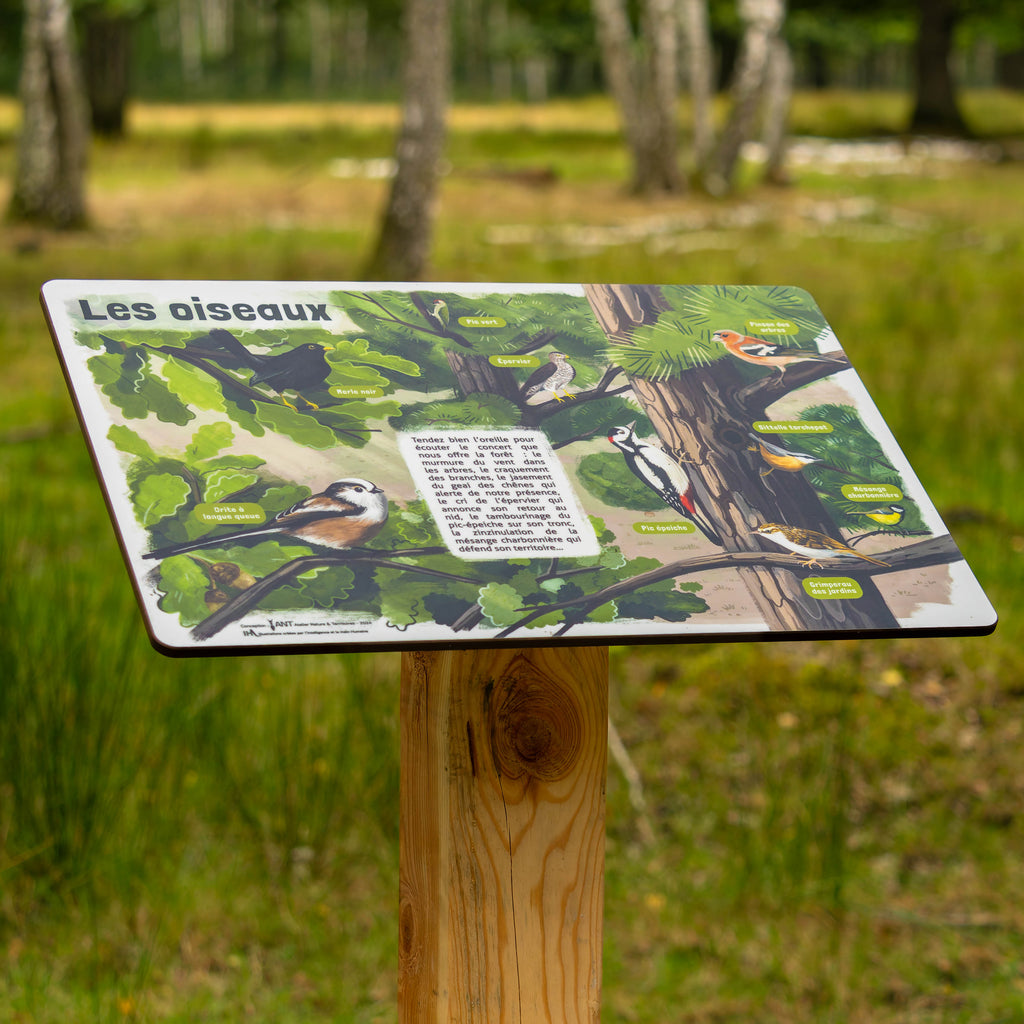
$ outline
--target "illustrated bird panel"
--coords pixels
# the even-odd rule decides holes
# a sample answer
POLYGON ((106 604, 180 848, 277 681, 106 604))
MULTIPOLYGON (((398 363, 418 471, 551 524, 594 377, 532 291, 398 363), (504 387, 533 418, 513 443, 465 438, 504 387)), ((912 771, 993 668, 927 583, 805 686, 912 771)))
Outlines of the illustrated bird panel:
POLYGON ((761 536, 802 557, 800 564, 806 567, 821 566, 821 559, 840 557, 856 558, 881 566, 888 566, 888 563, 859 552, 843 542, 818 531, 789 525, 774 523, 764 523, 751 532, 756 535, 761 536))
POLYGON ((528 378, 522 388, 523 399, 527 400, 539 394, 550 393, 555 400, 559 402, 576 397, 565 390, 576 376, 576 369, 568 362, 565 353, 553 350, 548 357, 548 363, 535 370, 528 378))
MULTIPOLYGON (((190 341, 185 348, 192 355, 198 355, 227 369, 250 369, 254 371, 248 382, 252 386, 265 385, 277 393, 285 404, 296 407, 282 395, 287 389, 301 395, 301 391, 316 389, 326 381, 331 371, 323 346, 313 343, 306 343, 286 351, 269 355, 252 351, 227 330, 214 327, 207 336, 190 341)), ((309 407, 318 408, 314 403, 303 397, 309 407)))
POLYGON ((168 546, 145 554, 144 559, 159 559, 196 550, 220 548, 236 544, 253 544, 269 538, 289 538, 321 548, 343 550, 364 545, 378 533, 388 519, 388 502, 383 490, 368 480, 353 477, 334 481, 323 491, 296 503, 266 524, 168 546))
POLYGON ((717 545, 722 545, 722 540, 708 519, 694 504, 692 483, 681 464, 662 448, 642 440, 635 435, 635 422, 626 425, 613 427, 608 434, 608 440, 623 454, 627 467, 643 484, 652 490, 670 507, 687 520, 693 523, 708 540, 717 545))
POLYGON ((800 471, 809 465, 823 461, 821 459, 810 454, 791 450, 777 444, 768 441, 751 432, 750 436, 755 443, 747 449, 758 453, 765 464, 760 471, 760 477, 766 477, 776 470, 793 473, 800 471))
POLYGON ((906 514, 906 507, 896 504, 884 506, 860 512, 853 512, 848 514, 864 516, 883 527, 890 528, 897 526, 902 522, 906 514))
POLYGON ((731 330, 718 330, 712 335, 712 339, 722 344, 731 355, 743 361, 754 365, 771 368, 778 374, 782 374, 787 366, 796 363, 810 361, 814 362, 835 363, 838 368, 846 363, 814 350, 801 350, 741 334, 731 330))

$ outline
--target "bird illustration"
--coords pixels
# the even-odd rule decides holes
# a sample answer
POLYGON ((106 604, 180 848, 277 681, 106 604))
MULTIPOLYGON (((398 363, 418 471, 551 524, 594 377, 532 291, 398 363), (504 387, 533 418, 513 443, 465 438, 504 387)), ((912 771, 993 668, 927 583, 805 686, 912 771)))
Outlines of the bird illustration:
POLYGON ((294 539, 313 546, 337 550, 344 550, 362 545, 378 533, 388 518, 388 503, 383 491, 370 481, 359 478, 345 478, 333 482, 323 491, 296 503, 267 523, 258 526, 172 545, 146 553, 143 558, 155 559, 197 550, 222 548, 228 545, 257 543, 265 539, 277 537, 294 539))
POLYGON ((209 586, 204 595, 204 600, 210 612, 218 610, 243 591, 256 583, 257 579, 236 563, 225 561, 213 563, 191 555, 190 559, 203 570, 209 581, 209 586))
POLYGON ((766 538, 796 554, 804 556, 800 564, 806 567, 816 566, 821 567, 820 559, 834 557, 853 557, 867 561, 877 565, 889 567, 887 563, 859 552, 841 541, 818 531, 775 523, 764 523, 756 528, 752 533, 766 538))
POLYGON ((528 377, 521 390, 524 401, 539 394, 549 392, 555 400, 560 402, 566 399, 574 399, 575 395, 569 394, 565 390, 574 379, 576 374, 575 368, 568 362, 565 354, 558 351, 551 351, 548 356, 549 363, 538 368, 528 377), (558 391, 564 393, 560 397, 558 391))
POLYGON ((767 441, 755 434, 751 433, 754 444, 749 446, 747 450, 758 452, 766 464, 760 471, 760 477, 766 477, 777 469, 791 473, 798 472, 807 466, 823 460, 808 453, 792 451, 781 446, 767 441))
POLYGON ((814 350, 801 350, 780 345, 737 333, 731 330, 718 330, 712 335, 712 339, 724 345, 729 353, 741 360, 755 365, 772 367, 780 375, 784 373, 786 367, 792 363, 808 361, 839 363, 836 359, 814 350))
POLYGON ((607 438, 623 455, 630 471, 680 515, 695 525, 711 543, 722 545, 721 539, 711 524, 696 507, 692 495, 692 484, 683 467, 663 448, 648 443, 635 436, 635 421, 627 425, 612 427, 607 438))
POLYGON ((895 504, 866 511, 848 513, 852 515, 862 515, 885 527, 892 527, 898 525, 904 518, 906 511, 905 507, 895 504))
POLYGON ((443 332, 447 332, 450 320, 450 314, 446 302, 439 297, 435 302, 430 313, 437 321, 443 332))
MULTIPOLYGON (((295 410, 294 405, 284 397, 283 392, 289 390, 298 393, 304 390, 317 388, 324 383, 331 371, 323 346, 313 343, 305 343, 289 350, 271 355, 253 352, 228 331, 220 328, 213 328, 208 335, 188 342, 185 349, 192 355, 197 355, 228 369, 252 369, 253 373, 248 382, 253 387, 264 384, 276 392, 284 403, 295 410)), ((319 408, 316 404, 300 395, 310 408, 319 408)))

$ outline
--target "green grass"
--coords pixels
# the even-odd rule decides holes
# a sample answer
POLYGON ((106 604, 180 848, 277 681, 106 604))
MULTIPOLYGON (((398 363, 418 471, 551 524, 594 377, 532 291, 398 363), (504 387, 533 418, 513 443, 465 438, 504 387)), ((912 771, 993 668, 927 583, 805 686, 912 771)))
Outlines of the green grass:
MULTIPOLYGON (((1020 279, 1024 171, 1015 162, 940 164, 905 175, 799 168, 792 189, 749 188, 719 204, 696 196, 642 203, 623 192, 627 161, 607 103, 455 110, 431 274, 449 280, 787 283, 815 295, 1003 618, 993 638, 626 648, 613 650, 612 715, 641 774, 653 839, 646 838, 618 768, 610 769, 603 1020, 619 1022, 986 1022, 1024 1020, 1024 890, 1022 577, 1020 279), (517 172, 554 169, 553 183, 517 172)), ((70 1021, 394 1021, 397 926, 397 656, 386 654, 168 661, 149 648, 37 303, 38 284, 50 277, 355 279, 367 254, 386 185, 331 177, 330 161, 388 156, 395 117, 391 108, 139 108, 132 139, 95 147, 90 182, 93 229, 64 237, 7 226, 0 235, 0 344, 6 373, 0 414, 0 1024, 70 1021)), ((899 96, 799 96, 795 123, 809 135, 898 132, 899 96)), ((1022 132, 1024 99, 997 94, 967 97, 971 117, 993 136, 1022 132)), ((0 179, 7 180, 13 156, 10 113, 0 109, 0 179)))

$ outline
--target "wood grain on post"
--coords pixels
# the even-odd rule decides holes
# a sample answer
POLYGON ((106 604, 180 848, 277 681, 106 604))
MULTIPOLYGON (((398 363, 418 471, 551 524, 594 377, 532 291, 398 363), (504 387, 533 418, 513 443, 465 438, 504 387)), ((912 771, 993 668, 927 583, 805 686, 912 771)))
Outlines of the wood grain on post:
POLYGON ((399 1017, 401 1024, 598 1022, 600 1010, 607 740, 608 648, 565 648, 520 650, 466 650, 403 654, 401 706, 401 813, 399 1017))

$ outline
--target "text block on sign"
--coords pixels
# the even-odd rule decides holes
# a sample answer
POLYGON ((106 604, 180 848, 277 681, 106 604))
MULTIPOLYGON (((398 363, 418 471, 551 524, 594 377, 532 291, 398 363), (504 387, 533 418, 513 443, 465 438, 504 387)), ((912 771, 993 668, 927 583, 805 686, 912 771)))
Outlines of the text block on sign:
POLYGON ((600 550, 594 530, 579 506, 564 469, 543 432, 530 430, 472 430, 468 431, 423 431, 398 435, 398 443, 417 486, 430 507, 447 545, 460 557, 469 560, 508 558, 596 556, 600 550))

